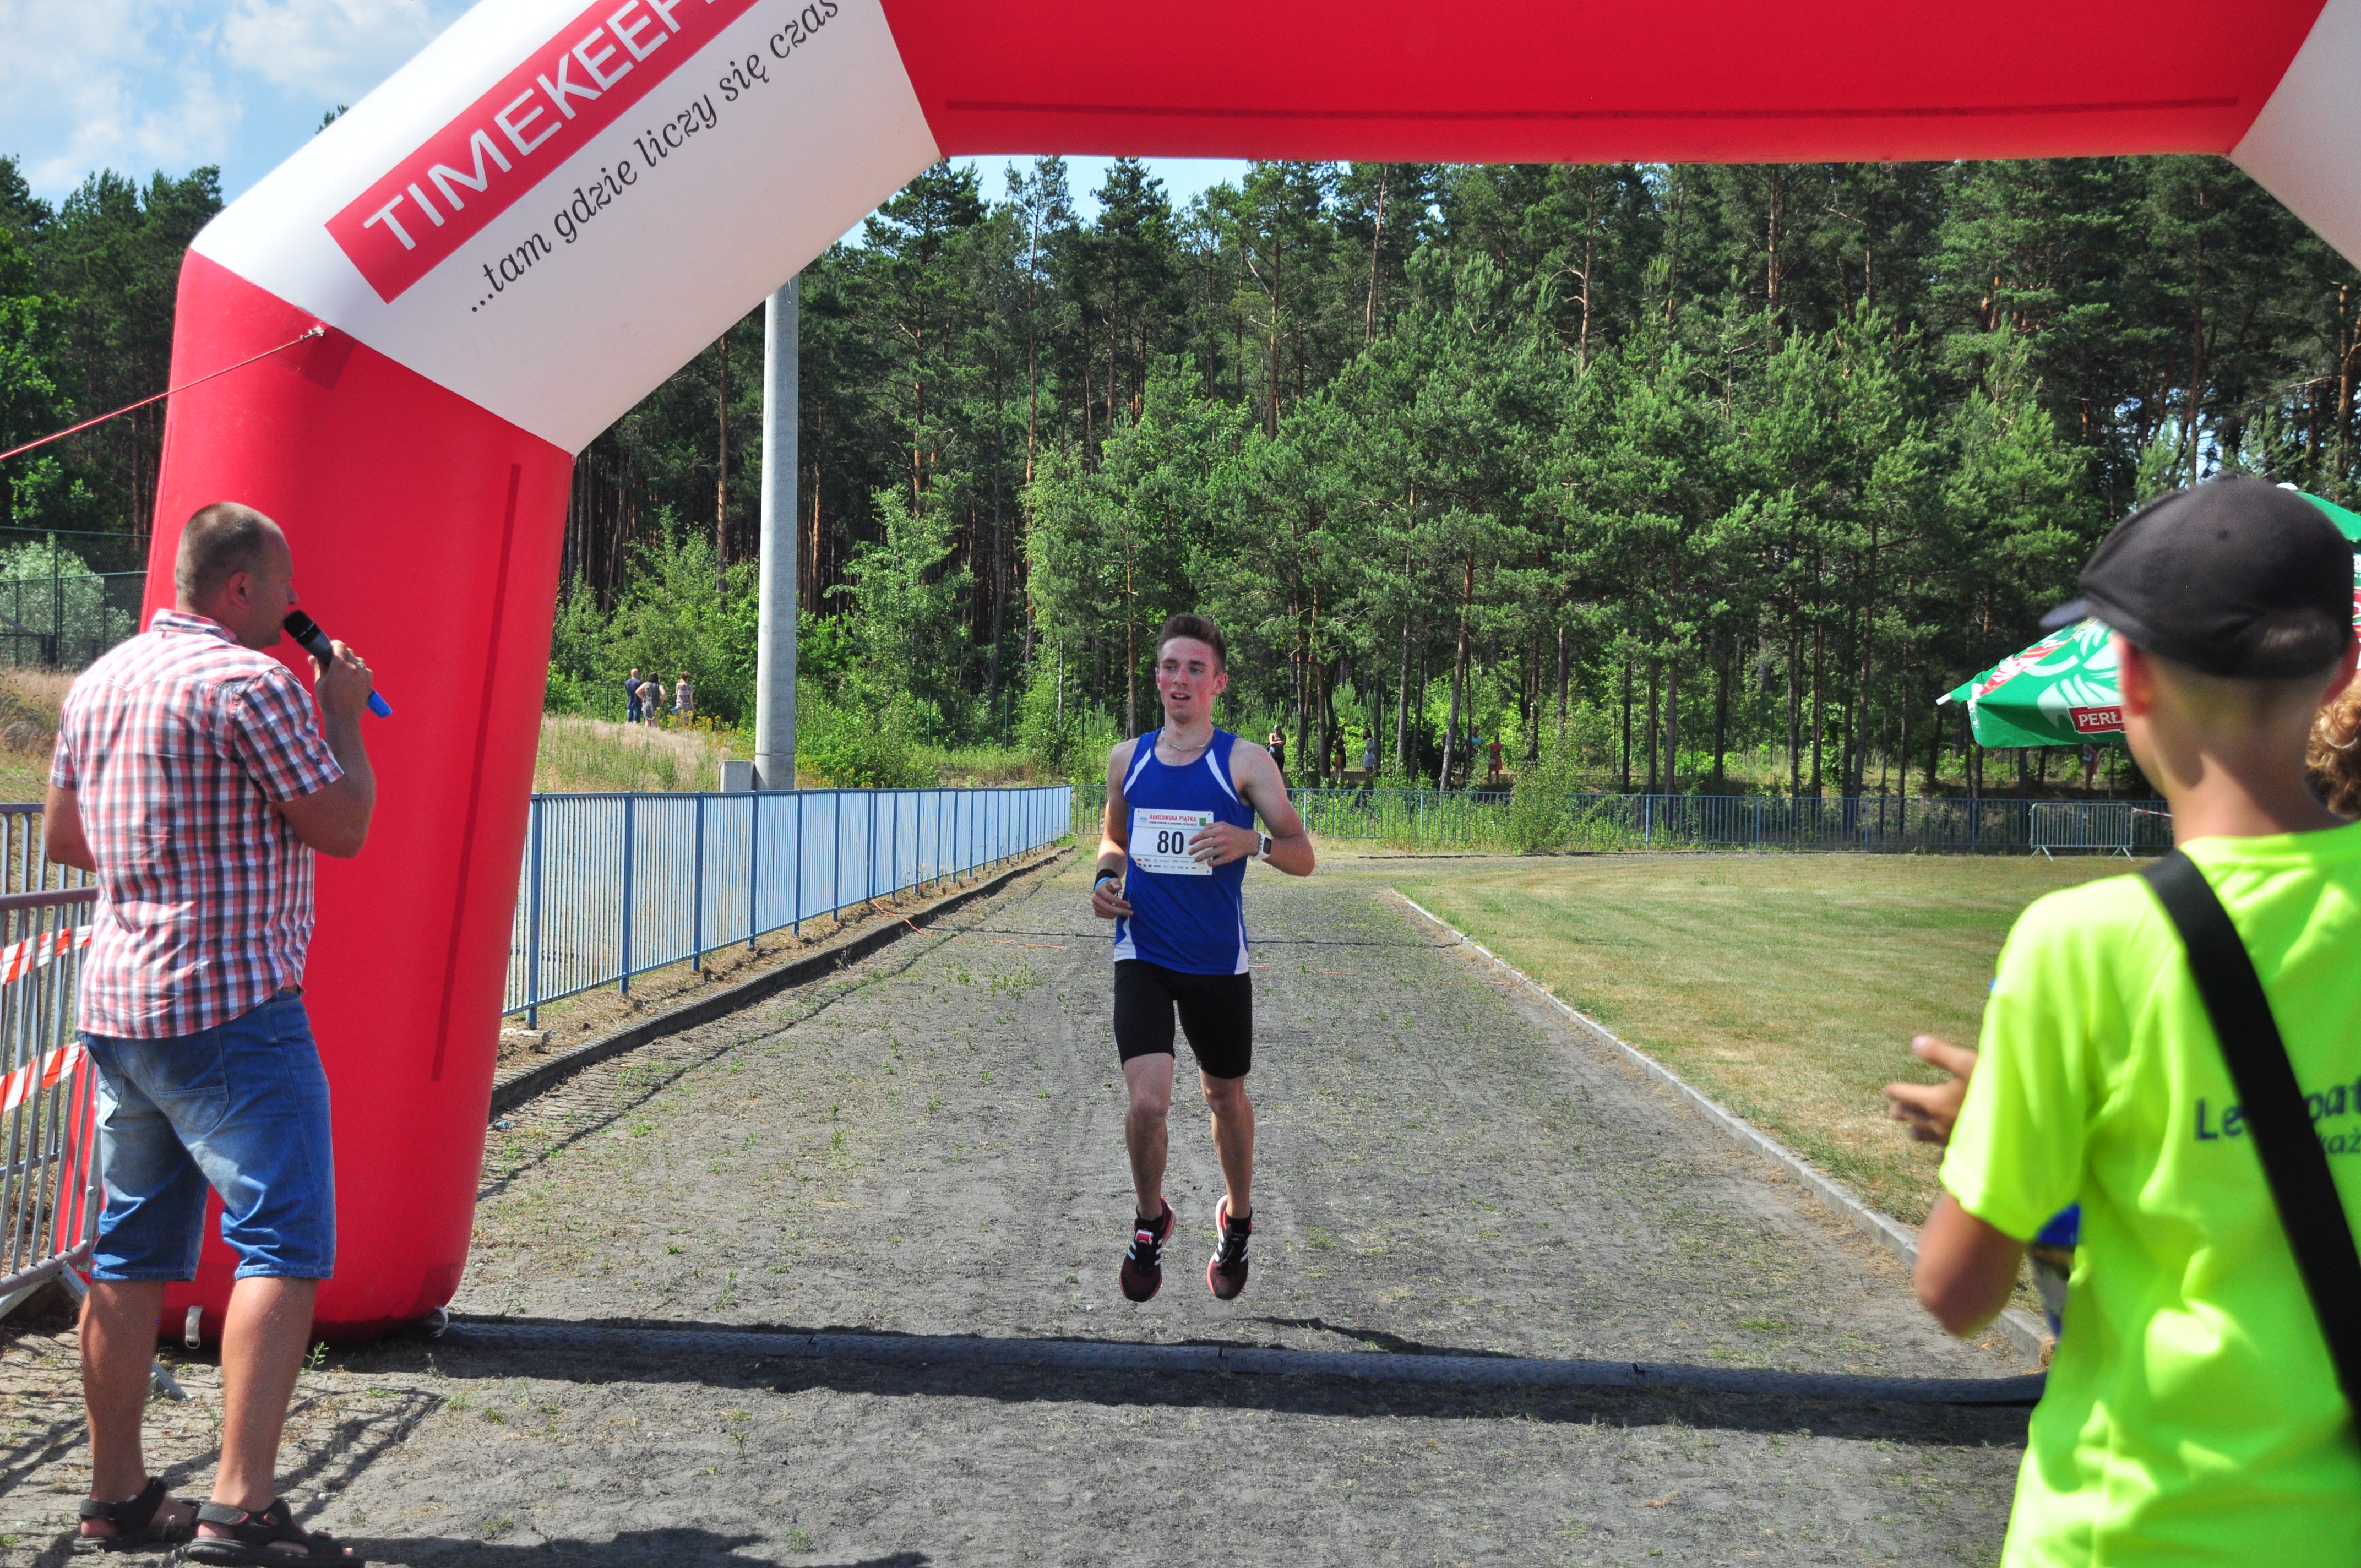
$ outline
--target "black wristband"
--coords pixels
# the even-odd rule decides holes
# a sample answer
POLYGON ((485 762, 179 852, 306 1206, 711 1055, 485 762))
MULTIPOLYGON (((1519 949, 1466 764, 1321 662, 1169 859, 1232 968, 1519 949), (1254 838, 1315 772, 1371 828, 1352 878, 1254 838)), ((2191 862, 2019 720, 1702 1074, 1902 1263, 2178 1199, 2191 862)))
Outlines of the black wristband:
POLYGON ((1120 872, 1102 868, 1098 872, 1093 883, 1093 892, 1100 883, 1120 880, 1120 872))

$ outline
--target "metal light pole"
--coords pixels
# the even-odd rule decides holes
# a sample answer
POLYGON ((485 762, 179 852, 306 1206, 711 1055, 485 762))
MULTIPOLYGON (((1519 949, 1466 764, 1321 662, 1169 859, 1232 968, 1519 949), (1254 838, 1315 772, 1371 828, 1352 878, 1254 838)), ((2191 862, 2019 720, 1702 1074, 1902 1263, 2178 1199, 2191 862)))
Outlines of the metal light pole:
POLYGON ((795 789, 797 596, 796 492, 797 471, 799 278, 791 280, 766 301, 763 457, 760 523, 758 662, 755 698, 755 788, 763 790, 795 789))

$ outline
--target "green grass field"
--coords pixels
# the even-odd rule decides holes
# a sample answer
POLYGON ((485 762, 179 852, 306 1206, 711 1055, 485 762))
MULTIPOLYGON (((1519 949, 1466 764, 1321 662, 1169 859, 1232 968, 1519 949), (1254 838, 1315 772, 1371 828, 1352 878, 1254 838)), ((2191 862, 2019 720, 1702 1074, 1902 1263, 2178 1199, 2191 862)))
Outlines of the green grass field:
POLYGON ((1921 1223, 1937 1193, 1937 1151, 1912 1144, 1883 1114, 1883 1085, 1897 1078, 1936 1079, 1907 1049, 1921 1029, 1972 1046, 1997 952, 2016 914, 2043 893, 2128 870, 2124 860, 1829 855, 1614 855, 1510 861, 1394 862, 1387 881, 1899 1219, 1921 1223))

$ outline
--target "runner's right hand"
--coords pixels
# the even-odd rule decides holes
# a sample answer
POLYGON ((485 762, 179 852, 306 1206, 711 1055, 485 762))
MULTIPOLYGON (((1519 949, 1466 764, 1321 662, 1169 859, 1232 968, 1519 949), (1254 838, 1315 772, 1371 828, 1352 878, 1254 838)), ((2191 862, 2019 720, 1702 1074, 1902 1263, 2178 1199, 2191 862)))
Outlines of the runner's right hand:
POLYGON ((1121 880, 1118 876, 1114 878, 1101 878, 1094 883, 1091 901, 1093 914, 1102 919, 1129 918, 1133 914, 1132 906, 1121 895, 1121 880))
POLYGON ((1922 1060, 1954 1076, 1943 1083, 1930 1086, 1903 1081, 1887 1085, 1888 1118, 1905 1124, 1914 1140, 1947 1146, 1958 1116, 1979 1055, 1976 1051, 1955 1047, 1934 1036, 1922 1034, 1913 1039, 1912 1049, 1922 1060))

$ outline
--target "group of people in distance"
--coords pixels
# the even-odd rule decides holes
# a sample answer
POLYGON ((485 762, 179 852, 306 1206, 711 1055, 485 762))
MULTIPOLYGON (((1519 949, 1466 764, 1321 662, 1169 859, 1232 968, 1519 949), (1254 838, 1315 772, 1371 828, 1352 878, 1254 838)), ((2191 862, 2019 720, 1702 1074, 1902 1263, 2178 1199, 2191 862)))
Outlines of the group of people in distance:
MULTIPOLYGON (((666 712, 665 689, 660 678, 642 678, 639 667, 631 667, 624 683, 626 723, 660 723, 666 712)), ((694 689, 687 671, 682 670, 672 688, 669 710, 673 722, 684 724, 694 717, 694 689)))
MULTIPOLYGON (((1973 1052, 1923 1035, 1914 1047, 1949 1080, 1890 1086, 1893 1115, 1946 1151, 1916 1271, 1919 1298, 1952 1333, 1977 1334, 2004 1308, 2037 1241, 2070 1258, 2048 1387, 2033 1415, 2003 1561, 2007 1567, 2210 1563, 2361 1563, 2361 1459, 2351 1397, 2361 1390, 2354 1301, 2323 1291, 2323 1277, 2361 1275, 2347 1215, 2361 1194, 2361 733, 2351 546, 2308 501, 2257 480, 2224 479, 2165 497, 2120 524, 2092 556, 2066 617, 2093 616, 2114 631, 2126 744, 2171 807, 2176 851, 2137 876, 2100 878, 2032 904, 2005 942, 1973 1052), (2245 965, 2249 1006, 2226 1013, 2221 979, 2245 965)), ((295 598, 285 537, 248 508, 222 505, 192 518, 181 541, 175 609, 84 673, 65 702, 44 828, 50 858, 95 871, 101 891, 78 1016, 98 1078, 99 1167, 105 1191, 82 1332, 93 1453, 83 1546, 180 1546, 201 1563, 357 1562, 357 1553, 297 1524, 272 1480, 280 1424, 335 1242, 326 1090, 300 997, 314 851, 352 855, 367 836, 376 788, 357 725, 371 675, 350 648, 315 663, 313 696, 267 652, 295 598), (192 1277, 208 1185, 224 1191, 223 1237, 241 1259, 223 1334, 223 1460, 207 1503, 176 1500, 144 1464, 139 1421, 164 1282, 192 1277)), ((1090 908, 1114 927, 1112 1033, 1126 1080, 1125 1134, 1136 1201, 1116 1284, 1134 1303, 1156 1298, 1178 1219, 1164 1186, 1177 1028, 1193 1049, 1223 1179, 1204 1278, 1221 1301, 1246 1288, 1254 1223, 1253 983, 1242 892, 1247 861, 1308 877, 1315 852, 1271 752, 1213 727, 1228 650, 1210 620, 1175 615, 1154 649, 1163 725, 1113 750, 1090 908)))

